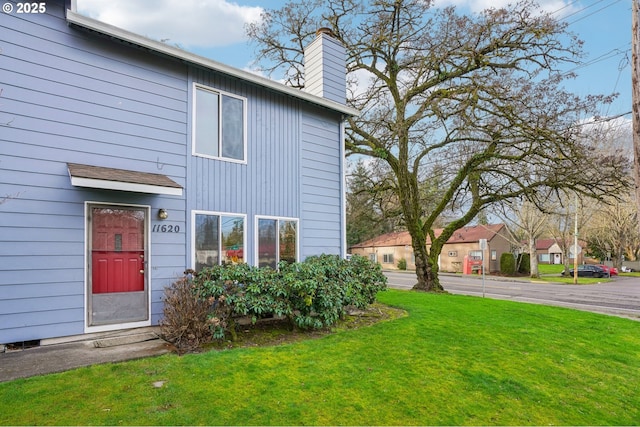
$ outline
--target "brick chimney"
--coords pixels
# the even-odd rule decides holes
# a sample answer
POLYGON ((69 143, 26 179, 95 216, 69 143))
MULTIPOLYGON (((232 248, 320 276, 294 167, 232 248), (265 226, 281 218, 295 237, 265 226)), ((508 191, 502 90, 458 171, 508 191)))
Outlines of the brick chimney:
POLYGON ((307 48, 304 55, 305 71, 305 89, 308 93, 328 99, 342 104, 346 104, 346 54, 344 46, 337 40, 332 32, 329 28, 321 28, 316 31, 316 38, 307 48))

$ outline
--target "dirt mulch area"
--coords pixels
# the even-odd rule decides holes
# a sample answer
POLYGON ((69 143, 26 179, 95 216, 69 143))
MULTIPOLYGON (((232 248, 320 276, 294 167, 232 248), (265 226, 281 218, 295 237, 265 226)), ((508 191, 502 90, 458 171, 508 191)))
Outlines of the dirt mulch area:
POLYGON ((375 302, 365 310, 350 310, 345 317, 332 327, 319 330, 301 330, 292 326, 288 319, 276 318, 259 320, 256 324, 246 323, 238 328, 236 341, 215 341, 204 346, 202 351, 236 348, 271 346, 298 342, 304 340, 319 338, 339 331, 357 329, 370 326, 380 322, 387 321, 407 316, 406 311, 375 302))

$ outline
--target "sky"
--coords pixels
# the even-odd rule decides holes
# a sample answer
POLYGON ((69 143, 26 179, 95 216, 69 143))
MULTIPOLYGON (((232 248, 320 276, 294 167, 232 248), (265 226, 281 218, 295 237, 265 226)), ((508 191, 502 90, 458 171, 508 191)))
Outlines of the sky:
MULTIPOLYGON (((284 4, 283 0, 77 0, 78 12, 99 20, 157 40, 161 40, 189 51, 241 69, 252 70, 255 66, 254 48, 249 44, 244 32, 244 24, 259 19, 262 8, 277 9, 284 4)), ((578 74, 577 78, 566 85, 568 89, 579 95, 620 93, 612 105, 604 106, 599 114, 604 117, 624 115, 625 119, 631 121, 631 0, 537 0, 543 8, 569 24, 569 30, 577 34, 584 42, 585 57, 581 66, 567 68, 578 74)), ((434 7, 454 6, 462 13, 473 13, 488 7, 499 7, 507 4, 510 0, 435 0, 434 7)))

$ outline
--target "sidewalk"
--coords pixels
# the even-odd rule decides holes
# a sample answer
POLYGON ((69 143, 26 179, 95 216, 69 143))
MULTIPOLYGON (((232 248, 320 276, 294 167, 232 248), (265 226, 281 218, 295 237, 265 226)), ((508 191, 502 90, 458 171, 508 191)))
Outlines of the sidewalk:
POLYGON ((154 328, 144 328, 130 331, 124 331, 119 335, 98 336, 77 341, 57 343, 21 350, 9 350, 4 353, 0 353, 0 382, 10 381, 16 379, 65 371, 85 366, 97 364, 118 362, 166 354, 174 351, 173 346, 158 337, 154 328))

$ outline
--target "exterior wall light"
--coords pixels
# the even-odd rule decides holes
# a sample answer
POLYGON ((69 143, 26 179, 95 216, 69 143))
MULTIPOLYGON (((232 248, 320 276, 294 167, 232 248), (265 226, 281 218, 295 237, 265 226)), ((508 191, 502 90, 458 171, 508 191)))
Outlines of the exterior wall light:
POLYGON ((159 209, 158 214, 159 215, 157 215, 159 219, 164 220, 168 218, 168 212, 164 209, 159 209))

